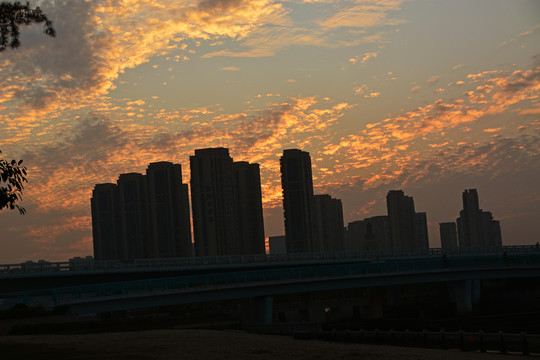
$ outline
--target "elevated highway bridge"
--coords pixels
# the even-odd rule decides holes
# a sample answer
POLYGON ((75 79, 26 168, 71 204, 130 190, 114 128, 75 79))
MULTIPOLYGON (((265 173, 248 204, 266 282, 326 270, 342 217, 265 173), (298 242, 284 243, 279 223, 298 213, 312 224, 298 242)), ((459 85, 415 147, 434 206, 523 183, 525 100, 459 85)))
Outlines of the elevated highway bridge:
POLYGON ((57 306, 68 306, 73 313, 93 313, 225 300, 251 298, 262 323, 272 319, 272 298, 281 295, 426 283, 447 283, 451 285, 458 310, 467 312, 480 292, 480 280, 540 278, 540 250, 535 246, 502 248, 464 253, 443 253, 441 249, 432 249, 428 252, 409 251, 398 253, 374 253, 292 254, 277 256, 249 256, 206 258, 139 260, 85 264, 47 263, 25 269, 24 264, 0 265, 0 308, 6 308, 18 303, 52 309, 57 306))

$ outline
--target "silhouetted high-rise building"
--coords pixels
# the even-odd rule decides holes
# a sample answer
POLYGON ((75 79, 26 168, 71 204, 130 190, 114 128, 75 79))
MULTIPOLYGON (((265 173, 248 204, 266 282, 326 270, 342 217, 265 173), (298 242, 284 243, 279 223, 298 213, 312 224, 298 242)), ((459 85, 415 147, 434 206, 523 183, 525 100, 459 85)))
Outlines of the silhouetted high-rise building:
POLYGON ((262 200, 259 165, 246 162, 234 162, 226 148, 208 148, 195 150, 195 155, 190 157, 191 175, 191 189, 194 229, 195 243, 195 252, 197 256, 217 256, 243 254, 265 254, 264 224, 262 206, 262 200))
POLYGON ((478 195, 476 189, 470 189, 464 191, 462 195, 463 203, 463 209, 460 213, 460 216, 458 220, 459 242, 460 247, 467 248, 483 246, 482 235, 482 216, 479 204, 478 195))
POLYGON ((313 230, 313 185, 312 178, 311 159, 309 153, 296 149, 283 150, 283 155, 280 159, 281 179, 283 194, 283 202, 286 244, 288 253, 298 253, 318 251, 319 250, 314 238, 313 230))
POLYGON ((149 226, 147 214, 147 199, 145 182, 143 174, 137 173, 129 173, 127 174, 121 174, 117 182, 119 223, 121 228, 121 236, 118 237, 120 251, 117 258, 124 259, 140 259, 152 257, 149 251, 150 240, 149 237, 149 226))
POLYGON ((402 190, 391 190, 387 195, 387 206, 392 238, 392 249, 427 249, 429 246, 427 231, 427 221, 425 213, 416 213, 413 198, 405 195, 402 190))
POLYGON ((191 232, 189 216, 189 201, 187 184, 182 183, 181 165, 168 162, 156 162, 150 164, 146 171, 146 177, 148 196, 148 205, 150 228, 150 257, 164 258, 169 257, 187 257, 192 256, 191 245, 191 232))
POLYGON ((485 212, 479 208, 479 204, 478 195, 476 189, 471 189, 463 191, 463 210, 460 211, 460 215, 457 220, 459 247, 464 249, 471 248, 476 248, 502 246, 502 239, 500 225, 499 221, 494 221, 491 212, 485 212))
POLYGON ((347 227, 346 238, 346 249, 350 251, 359 251, 371 250, 375 251, 386 250, 393 250, 390 224, 388 216, 376 216, 349 223, 347 227))
POLYGON ((287 253, 286 244, 286 237, 283 235, 279 236, 273 236, 269 237, 269 253, 272 255, 282 254, 286 254, 287 253))
POLYGON ((500 225, 499 221, 493 219, 493 216, 491 212, 486 212, 482 211, 482 235, 484 246, 491 247, 498 247, 502 246, 502 237, 500 225))
POLYGON ((147 258, 192 257, 191 244, 191 232, 189 212, 189 200, 187 190, 187 185, 182 183, 181 165, 165 162, 151 163, 147 170, 147 175, 136 173, 120 174, 117 184, 99 184, 94 187, 92 199, 92 214, 94 249, 94 256, 96 260, 147 258))
POLYGON ((390 223, 392 238, 392 245, 393 249, 411 249, 416 248, 415 229, 415 214, 414 203, 412 197, 405 196, 402 190, 391 190, 387 195, 387 209, 390 223))
POLYGON ((240 161, 233 163, 234 183, 236 198, 235 203, 238 226, 239 244, 239 248, 240 254, 265 254, 265 244, 264 227, 261 186, 259 164, 240 161))
POLYGON ((323 194, 321 195, 314 195, 313 210, 314 236, 315 237, 318 249, 313 251, 325 252, 342 251, 345 251, 344 234, 343 211, 341 200, 332 198, 329 194, 323 194))
POLYGON ((97 260, 110 260, 119 259, 119 247, 118 240, 121 235, 118 212, 118 193, 116 185, 112 183, 96 184, 92 192, 91 205, 92 224, 94 257, 97 260))
POLYGON ((191 179, 191 189, 195 252, 196 256, 216 256, 240 254, 240 247, 235 202, 236 198, 233 174, 233 160, 230 156, 227 148, 209 148, 195 150, 195 155, 190 157, 191 179))
POLYGON ((422 249, 428 249, 429 247, 428 231, 427 224, 427 216, 426 212, 415 213, 415 248, 422 249))
POLYGON ((457 235, 457 227, 455 222, 447 222, 439 224, 440 231, 441 249, 454 249, 458 248, 457 235))

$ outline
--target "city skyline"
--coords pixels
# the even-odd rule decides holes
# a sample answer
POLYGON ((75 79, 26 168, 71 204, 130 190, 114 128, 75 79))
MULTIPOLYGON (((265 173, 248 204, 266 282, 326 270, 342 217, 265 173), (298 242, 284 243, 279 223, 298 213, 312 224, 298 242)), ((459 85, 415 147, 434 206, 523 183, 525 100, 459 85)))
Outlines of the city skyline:
MULTIPOLYGON (((386 194, 387 214, 349 222, 345 227, 341 199, 332 198, 331 194, 314 194, 310 153, 297 149, 283 149, 280 165, 285 236, 269 236, 265 242, 259 164, 245 161, 235 162, 225 147, 199 149, 190 157, 191 191, 182 182, 182 165, 164 161, 149 164, 145 175, 138 173, 120 174, 116 183, 95 184, 91 201, 94 257, 97 261, 132 259, 274 254, 279 253, 328 253, 348 251, 427 251, 430 247, 426 212, 416 212, 413 197, 404 194, 404 190, 391 190, 386 194), (193 240, 190 231, 190 216, 193 220, 193 240)), ((500 222, 494 219, 493 214, 480 208, 477 189, 465 189, 462 194, 463 208, 454 222, 439 223, 440 242, 442 250, 467 251, 482 248, 499 248, 503 246, 500 222)))
POLYGON ((21 28, 21 48, 0 53, 0 149, 4 158, 23 159, 29 171, 22 202, 27 215, 6 211, 0 212, 0 263, 7 263, 35 259, 60 260, 92 254, 90 200, 93 184, 114 182, 120 173, 142 172, 149 163, 166 160, 183 165, 184 184, 190 179, 189 158, 195 148, 226 147, 235 160, 260 163, 266 237, 284 234, 279 161, 283 149, 299 148, 312 154, 314 192, 342 199, 345 223, 386 213, 385 195, 391 189, 403 189, 427 215, 430 247, 439 245, 439 223, 455 220, 462 208, 460 195, 464 189, 479 189, 483 205, 500 221, 505 244, 536 244, 540 230, 540 122, 539 118, 540 60, 537 45, 540 41, 540 4, 536 1, 363 1, 292 0, 288 1, 163 1, 158 5, 140 1, 122 2, 111 0, 56 2, 45 0, 38 3, 57 29, 55 39, 44 36, 40 25, 21 28))
MULTIPOLYGON (((155 188, 154 183, 137 173, 120 174, 117 184, 96 184, 93 191, 92 202, 93 243, 95 260, 118 260, 129 258, 252 255, 265 253, 265 243, 259 163, 234 162, 227 148, 195 149, 195 155, 190 157, 191 179, 191 203, 193 207, 193 249, 182 253, 138 252, 128 250, 145 247, 139 244, 150 242, 174 249, 174 236, 161 236, 175 233, 166 230, 167 218, 174 216, 166 211, 159 217, 151 221, 143 221, 146 206, 154 202, 155 194, 145 188, 155 188), (146 227, 154 228, 154 231, 144 231, 146 227), (156 233, 150 237, 145 233, 156 233)), ((426 212, 416 212, 413 198, 405 194, 403 190, 391 190, 386 194, 387 214, 344 223, 341 199, 335 199, 329 194, 314 194, 310 153, 297 149, 284 149, 280 162, 285 236, 268 236, 266 250, 269 254, 282 253, 316 253, 373 250, 377 251, 426 250, 430 248, 426 212)), ((439 223, 440 247, 449 250, 463 249, 494 248, 503 246, 500 223, 491 212, 480 209, 477 189, 467 189, 462 192, 463 207, 455 221, 439 223)), ((147 170, 147 178, 151 169, 176 169, 169 181, 182 182, 181 165, 164 162, 150 164, 147 170)), ((184 202, 189 210, 188 185, 179 184, 185 191, 186 197, 175 200, 161 197, 161 202, 184 202)))

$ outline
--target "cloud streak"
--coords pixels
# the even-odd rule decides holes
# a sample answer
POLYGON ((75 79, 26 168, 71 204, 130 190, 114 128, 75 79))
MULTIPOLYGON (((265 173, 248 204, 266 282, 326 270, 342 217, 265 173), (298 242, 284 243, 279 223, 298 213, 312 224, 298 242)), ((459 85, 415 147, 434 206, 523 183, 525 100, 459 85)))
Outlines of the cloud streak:
MULTIPOLYGON (((342 137, 340 142, 330 144, 325 147, 324 153, 334 159, 349 158, 348 165, 341 162, 335 171, 351 175, 357 168, 364 168, 372 173, 365 177, 364 186, 372 187, 378 184, 392 182, 398 179, 404 184, 414 179, 404 176, 408 173, 424 174, 418 169, 409 170, 412 164, 431 155, 439 158, 445 152, 463 155, 473 150, 465 150, 466 140, 463 144, 449 143, 444 133, 451 131, 470 131, 467 127, 475 123, 513 109, 516 104, 537 101, 539 97, 540 67, 534 67, 527 70, 516 70, 512 72, 492 71, 471 74, 467 77, 473 80, 474 88, 463 93, 461 97, 448 101, 439 99, 427 105, 378 122, 369 123, 361 132, 342 137), (422 144, 428 145, 437 152, 424 150, 420 151, 422 144), (439 147, 432 141, 439 141, 443 140, 444 144, 439 147)), ((477 169, 480 164, 496 167, 494 163, 490 163, 487 156, 469 157, 469 161, 459 162, 454 158, 448 158, 448 164, 463 171, 477 169)), ((540 137, 530 131, 539 127, 531 124, 529 128, 528 148, 521 150, 529 157, 528 161, 522 160, 524 164, 538 162, 538 156, 534 156, 534 151, 540 150, 540 137)), ((486 128, 479 128, 482 133, 494 134, 501 131, 501 127, 496 128, 488 124, 486 128)), ((470 145, 480 153, 490 153, 489 147, 480 148, 470 145)), ((522 126, 516 127, 517 132, 522 130, 522 126)), ((441 169, 443 163, 436 162, 441 169)))

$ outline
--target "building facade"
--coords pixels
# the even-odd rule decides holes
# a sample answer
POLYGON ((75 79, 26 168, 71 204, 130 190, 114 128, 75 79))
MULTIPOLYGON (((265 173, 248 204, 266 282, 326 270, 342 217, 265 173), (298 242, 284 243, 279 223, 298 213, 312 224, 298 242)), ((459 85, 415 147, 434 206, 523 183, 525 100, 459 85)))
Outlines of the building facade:
POLYGON ((272 255, 285 254, 287 253, 286 242, 286 238, 283 234, 279 236, 273 236, 269 237, 268 244, 269 242, 269 254, 272 255))
POLYGON ((208 148, 195 150, 195 155, 190 157, 192 210, 193 214, 195 256, 221 256, 243 254, 265 254, 264 222, 263 217, 259 165, 245 162, 234 162, 226 148, 208 148))
POLYGON ((440 233, 441 247, 443 249, 458 249, 457 231, 457 227, 455 222, 446 222, 444 223, 440 223, 439 226, 440 233))
POLYGON ((347 227, 346 238, 346 249, 350 251, 373 251, 392 250, 392 241, 390 224, 388 216, 376 216, 349 223, 347 227))
POLYGON ((117 209, 121 236, 119 236, 118 240, 121 250, 117 257, 120 259, 142 259, 155 257, 150 250, 149 232, 148 209, 147 205, 148 197, 145 180, 143 175, 139 173, 120 174, 116 187, 118 195, 118 200, 119 208, 117 209))
POLYGON ((419 249, 429 249, 429 242, 427 222, 427 212, 420 212, 415 214, 415 247, 419 249))
POLYGON ((463 203, 463 207, 457 220, 459 248, 469 249, 491 247, 498 247, 502 246, 502 239, 500 222, 493 219, 492 213, 484 211, 479 208, 478 194, 476 189, 469 189, 464 191, 462 195, 463 203))
POLYGON ((391 190, 387 195, 387 208, 391 231, 392 241, 392 249, 429 249, 429 244, 427 226, 427 220, 426 213, 416 213, 413 198, 405 195, 402 190, 391 190))
POLYGON ((118 193, 116 184, 110 183, 105 183, 101 184, 96 184, 92 192, 91 206, 93 241, 94 258, 97 260, 113 260, 123 258, 119 251, 120 246, 118 240, 121 236, 119 220, 119 212, 117 211, 118 201, 118 193))
POLYGON ((91 202, 94 254, 95 260, 111 260, 186 257, 192 256, 191 231, 187 185, 182 183, 181 165, 168 162, 157 162, 149 164, 145 175, 134 173, 121 174, 116 184, 97 184, 93 191, 91 202))
POLYGON ((469 189, 464 191, 462 195, 463 205, 463 210, 460 211, 460 215, 457 221, 458 227, 459 246, 463 248, 475 248, 483 246, 482 235, 482 216, 479 204, 478 195, 476 189, 469 189))
POLYGON ((189 207, 188 185, 182 183, 181 165, 168 162, 157 162, 149 165, 146 171, 146 176, 148 196, 148 207, 150 227, 150 257, 164 258, 173 253, 173 257, 187 257, 192 255, 191 233, 189 207))
POLYGON ((239 250, 240 254, 265 254, 265 239, 260 174, 259 164, 241 161, 233 163, 234 184, 236 189, 236 202, 237 208, 236 213, 238 221, 239 243, 239 250))
POLYGON ((283 200, 284 222, 287 251, 289 253, 301 253, 318 251, 318 245, 314 235, 313 214, 313 189, 311 159, 309 153, 296 149, 288 149, 283 151, 283 155, 280 159, 281 179, 283 195, 283 200))
POLYGON ((345 246, 343 212, 342 203, 340 199, 336 199, 327 194, 323 194, 319 195, 314 195, 313 206, 314 204, 313 213, 314 233, 316 241, 315 243, 317 248, 313 251, 324 252, 345 251, 345 246))
POLYGON ((191 191, 195 252, 196 256, 218 256, 238 254, 240 246, 235 211, 235 198, 233 172, 233 161, 227 148, 209 148, 195 150, 195 155, 190 157, 191 179, 191 191))
POLYGON ((405 196, 403 190, 391 190, 387 195, 387 210, 390 223, 392 238, 392 249, 411 249, 416 248, 415 226, 415 213, 413 197, 405 196))

